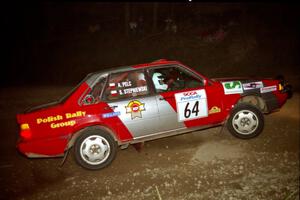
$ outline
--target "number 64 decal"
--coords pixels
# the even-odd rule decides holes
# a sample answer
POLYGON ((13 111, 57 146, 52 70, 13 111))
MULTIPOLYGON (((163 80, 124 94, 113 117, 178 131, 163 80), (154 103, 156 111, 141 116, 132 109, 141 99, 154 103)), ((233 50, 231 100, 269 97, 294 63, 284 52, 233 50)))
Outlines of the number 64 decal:
POLYGON ((204 117, 208 116, 207 102, 206 93, 204 89, 200 90, 185 92, 175 94, 176 104, 177 107, 178 121, 183 121, 195 119, 204 117))
POLYGON ((189 102, 187 103, 185 108, 184 113, 185 118, 188 118, 192 115, 190 114, 195 114, 193 115, 198 116, 199 110, 199 101, 197 101, 193 104, 195 105, 192 107, 192 111, 189 107, 190 103, 189 102))

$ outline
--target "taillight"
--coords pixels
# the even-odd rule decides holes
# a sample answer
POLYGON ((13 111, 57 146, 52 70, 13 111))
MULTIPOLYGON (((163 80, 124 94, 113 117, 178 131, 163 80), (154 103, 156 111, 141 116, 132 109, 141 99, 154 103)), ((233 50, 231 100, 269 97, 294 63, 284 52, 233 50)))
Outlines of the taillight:
POLYGON ((21 130, 28 130, 29 128, 29 124, 25 123, 23 124, 21 124, 20 128, 21 126, 21 130))
POLYGON ((21 133, 20 131, 20 136, 25 139, 30 139, 32 135, 31 131, 30 130, 29 124, 25 123, 20 125, 21 133))

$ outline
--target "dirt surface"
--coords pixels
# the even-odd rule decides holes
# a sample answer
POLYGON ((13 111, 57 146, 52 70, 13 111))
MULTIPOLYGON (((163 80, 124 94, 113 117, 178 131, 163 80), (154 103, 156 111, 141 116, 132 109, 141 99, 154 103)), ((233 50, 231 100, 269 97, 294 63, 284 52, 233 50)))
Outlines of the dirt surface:
POLYGON ((1 172, 0 181, 0 199, 115 199, 219 199, 299 199, 299 93, 295 93, 279 112, 265 116, 265 129, 259 137, 251 140, 241 140, 234 137, 225 129, 218 127, 163 139, 147 142, 140 153, 131 146, 125 150, 119 150, 116 158, 110 166, 100 171, 88 171, 78 166, 75 162, 71 153, 63 167, 58 167, 63 159, 28 159, 19 154, 14 147, 17 137, 17 126, 14 115, 28 107, 56 99, 66 93, 71 88, 39 87, 24 87, 22 88, 13 88, 1 89, 0 98, 2 137, 0 144, 1 155, 0 168, 1 172))
POLYGON ((123 4, 97 3, 60 4, 52 2, 43 4, 29 4, 26 0, 24 4, 7 3, 2 6, 3 21, 2 26, 5 53, 2 60, 3 75, 0 81, 0 122, 2 136, 0 142, 0 199, 105 199, 109 200, 126 199, 176 199, 230 199, 259 199, 292 200, 299 199, 299 100, 300 96, 299 53, 299 6, 292 4, 253 3, 236 5, 189 5, 174 3, 166 3, 158 4, 157 31, 152 30, 153 6, 130 3, 130 15, 138 17, 140 11, 144 16, 145 24, 139 34, 131 33, 127 36, 123 29, 125 12, 123 4), (119 150, 116 158, 110 166, 100 171, 88 171, 77 165, 71 153, 63 167, 59 167, 62 159, 28 159, 18 153, 15 148, 18 131, 16 120, 16 114, 32 106, 50 102, 66 94, 70 87, 36 86, 47 84, 65 85, 78 83, 88 73, 108 68, 150 62, 161 58, 179 61, 195 69, 208 77, 257 76, 274 78, 281 73, 291 83, 297 92, 284 106, 279 112, 265 116, 265 129, 259 137, 251 140, 241 140, 234 137, 225 129, 218 127, 158 140, 147 142, 141 152, 137 152, 132 146, 125 150, 119 150), (165 19, 172 9, 178 29, 176 34, 165 31, 165 19))

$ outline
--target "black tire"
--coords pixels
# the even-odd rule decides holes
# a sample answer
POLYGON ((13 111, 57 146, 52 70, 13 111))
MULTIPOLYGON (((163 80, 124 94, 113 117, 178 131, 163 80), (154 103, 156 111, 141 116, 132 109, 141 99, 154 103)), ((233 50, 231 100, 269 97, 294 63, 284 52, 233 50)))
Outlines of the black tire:
POLYGON ((74 148, 75 159, 78 164, 84 168, 91 170, 98 170, 106 167, 111 164, 115 157, 117 149, 117 145, 113 137, 108 133, 98 129, 91 129, 93 130, 88 130, 80 136, 76 141, 74 148))
POLYGON ((262 131, 264 127, 264 117, 262 112, 256 107, 250 104, 246 103, 240 103, 235 106, 231 112, 230 116, 227 122, 227 128, 233 136, 234 136, 241 139, 250 139, 258 136, 262 131))

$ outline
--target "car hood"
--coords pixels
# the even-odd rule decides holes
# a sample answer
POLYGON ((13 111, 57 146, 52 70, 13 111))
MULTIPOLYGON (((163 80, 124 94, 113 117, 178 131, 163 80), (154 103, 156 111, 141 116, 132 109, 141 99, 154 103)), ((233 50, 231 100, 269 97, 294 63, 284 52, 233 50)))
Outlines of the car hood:
POLYGON ((240 81, 244 82, 253 81, 263 80, 262 78, 246 77, 227 77, 225 78, 212 78, 213 81, 221 82, 232 81, 240 81))

